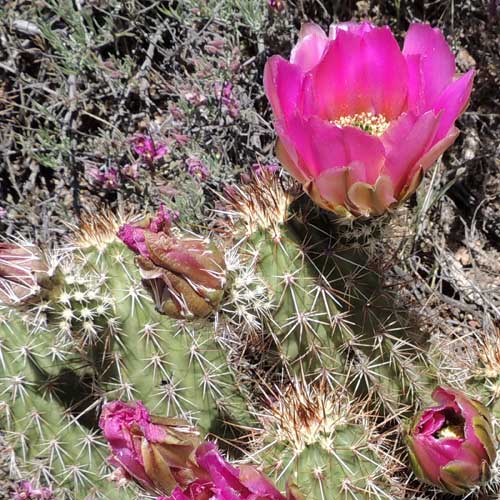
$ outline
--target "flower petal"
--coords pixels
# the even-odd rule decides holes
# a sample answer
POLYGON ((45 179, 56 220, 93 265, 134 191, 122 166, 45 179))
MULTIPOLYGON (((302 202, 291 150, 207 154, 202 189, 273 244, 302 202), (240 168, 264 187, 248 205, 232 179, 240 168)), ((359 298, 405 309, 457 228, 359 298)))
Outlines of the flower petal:
POLYGON ((300 68, 304 73, 310 70, 317 65, 321 58, 327 45, 328 38, 320 26, 314 23, 306 23, 302 25, 299 35, 299 40, 292 50, 290 58, 290 62, 300 67, 300 68))
POLYGON ((372 24, 366 21, 361 23, 351 22, 344 22, 335 24, 331 24, 329 28, 329 38, 333 40, 337 37, 339 30, 348 31, 352 33, 357 35, 361 35, 370 31, 376 27, 372 24))
POLYGON ((325 170, 317 178, 304 186, 304 189, 317 204, 327 209, 337 212, 337 207, 343 206, 346 202, 347 196, 347 191, 349 184, 349 172, 347 166, 346 168, 325 170))
POLYGON ((339 30, 335 39, 330 41, 322 59, 312 72, 312 85, 317 108, 316 112, 321 117, 328 120, 334 120, 340 117, 351 115, 371 110, 371 104, 368 80, 369 76, 366 71, 366 66, 363 59, 362 44, 362 38, 348 31, 339 30))
POLYGON ((394 192, 392 182, 390 178, 386 176, 381 176, 373 186, 364 182, 357 182, 352 185, 348 191, 348 198, 351 204, 355 207, 357 212, 367 215, 379 215, 385 212, 389 206, 397 201, 394 196, 394 192))
POLYGON ((472 89, 473 79, 475 74, 475 70, 471 70, 450 84, 438 98, 434 106, 434 110, 436 114, 442 111, 442 115, 435 139, 436 142, 445 137, 449 132, 455 121, 463 112, 467 107, 472 89))
POLYGON ((248 488, 251 493, 255 494, 256 499, 269 500, 286 500, 275 487, 267 477, 266 477, 253 466, 247 465, 241 465, 239 477, 240 481, 248 488))
POLYGON ((294 146, 284 138, 279 138, 276 144, 275 154, 281 163, 298 182, 303 183, 307 181, 307 170, 300 169, 299 161, 294 146))
POLYGON ((441 31, 426 24, 415 23, 411 25, 405 39, 403 53, 409 61, 410 80, 418 84, 420 91, 410 93, 409 109, 424 112, 431 108, 438 97, 449 83, 451 82, 455 72, 455 59, 441 31), (419 56, 418 59, 411 56, 419 56))
POLYGON ((372 112, 383 115, 390 120, 398 116, 405 107, 408 81, 406 64, 398 45, 389 28, 371 28, 367 30, 337 29, 334 40, 330 42, 322 59, 313 71, 312 93, 317 104, 316 112, 326 119, 334 120, 340 117, 365 112, 372 112))
POLYGON ((372 109, 377 114, 382 114, 387 120, 392 120, 398 117, 404 109, 406 103, 408 84, 407 66, 398 44, 389 28, 385 27, 372 29, 363 35, 362 52, 366 69, 365 74, 368 80, 372 109))
POLYGON ((275 116, 277 120, 285 119, 289 116, 299 107, 301 99, 301 91, 303 76, 299 66, 290 63, 280 56, 272 56, 267 62, 264 69, 264 86, 265 92, 271 104, 275 116))
POLYGON ((311 177, 315 177, 324 171, 329 169, 348 166, 355 162, 360 162, 367 167, 365 181, 372 184, 376 181, 384 161, 384 149, 380 139, 353 127, 341 128, 323 120, 314 117, 308 120, 296 119, 288 130, 290 139, 296 147, 297 153, 301 156, 308 167, 311 177))
POLYGON ((431 145, 437 129, 439 121, 439 117, 435 115, 432 110, 420 116, 410 112, 402 115, 397 121, 393 123, 381 138, 385 148, 386 154, 386 162, 383 169, 390 177, 394 185, 394 190, 397 197, 406 183, 409 175, 415 166, 431 145))
POLYGON ((441 480, 446 489, 456 495, 460 495, 464 494, 471 488, 479 483, 481 479, 481 469, 478 464, 457 460, 450 463, 441 469, 441 480))

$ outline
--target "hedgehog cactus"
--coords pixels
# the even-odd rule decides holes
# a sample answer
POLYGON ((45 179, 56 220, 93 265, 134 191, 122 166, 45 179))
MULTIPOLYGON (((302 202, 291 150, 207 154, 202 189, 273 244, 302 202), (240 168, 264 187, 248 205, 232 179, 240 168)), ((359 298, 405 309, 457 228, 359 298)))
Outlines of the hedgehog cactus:
POLYGON ((60 258, 57 275, 48 297, 34 297, 18 311, 4 307, 0 307, 0 324, 2 355, 1 389, 7 437, 26 464, 40 468, 44 477, 83 498, 89 491, 108 496, 111 485, 104 483, 106 450, 97 434, 97 420, 101 403, 107 399, 133 399, 139 396, 149 407, 158 408, 167 415, 183 415, 195 420, 201 429, 223 436, 228 423, 237 422, 241 425, 252 423, 227 364, 222 347, 218 347, 213 323, 204 321, 192 324, 159 315, 142 287, 139 274, 135 269, 133 254, 116 238, 119 222, 108 215, 83 226, 73 242, 73 250, 60 258))
MULTIPOLYGON (((321 87, 333 53, 349 42, 362 50, 394 48, 389 32, 364 25, 358 29, 350 25, 333 31, 332 41, 311 25, 304 31, 290 63, 274 58, 266 72, 266 87, 277 118, 281 155, 286 166, 319 205, 349 217, 347 221, 317 209, 285 176, 264 169, 224 192, 222 209, 208 238, 195 237, 175 227, 164 208, 140 222, 106 214, 83 221, 69 248, 51 257, 34 248, 2 243, 0 253, 0 387, 3 428, 22 469, 53 488, 59 498, 136 498, 141 494, 134 484, 174 499, 226 498, 224 489, 236 489, 240 498, 285 498, 299 500, 432 497, 432 490, 415 482, 403 440, 403 421, 428 405, 432 389, 448 375, 441 367, 449 353, 430 351, 411 314, 384 281, 379 263, 391 225, 389 214, 374 220, 352 220, 353 215, 385 212, 415 188, 429 161, 457 135, 451 124, 463 105, 472 76, 450 83, 448 75, 422 91, 422 81, 409 79, 403 93, 411 91, 413 100, 405 101, 398 89, 395 102, 382 93, 343 108, 354 112, 350 121, 337 116, 326 124, 325 141, 314 140, 318 119, 296 104, 301 90, 307 98, 311 81, 321 87), (372 164, 360 165, 367 152, 335 165, 325 161, 326 141, 339 136, 356 153, 351 139, 362 137, 375 147, 404 131, 422 138, 406 172, 392 179, 394 153, 343 191, 331 188, 339 176, 350 180, 372 164), (371 129, 360 131, 355 117, 366 117, 368 101, 391 115, 375 140, 371 129), (232 458, 259 464, 262 472, 247 464, 235 469, 224 461, 210 442, 198 446, 198 433, 223 442, 232 458), (431 92, 457 98, 443 125, 438 123, 445 104, 431 92), (108 453, 98 427, 99 418, 119 470, 112 473, 106 458, 108 453), (383 196, 388 183, 393 182, 391 196, 383 196), (424 122, 424 139, 415 130, 424 122)), ((450 421, 442 408, 435 429, 453 429, 454 446, 461 449, 465 465, 476 472, 455 490, 429 478, 428 471, 443 464, 426 455, 425 476, 414 449, 411 456, 417 476, 448 491, 465 491, 485 481, 494 458, 494 437, 486 408, 481 407, 481 421, 474 423, 487 450, 469 454, 465 420, 450 421)), ((414 29, 403 62, 423 79, 445 41, 433 31, 414 29), (420 52, 414 37, 429 37, 420 52)), ((496 408, 498 390, 471 384, 466 388, 496 408)), ((498 352, 497 345, 482 350, 478 363, 498 352)), ((379 71, 380 78, 362 92, 387 82, 379 71)))

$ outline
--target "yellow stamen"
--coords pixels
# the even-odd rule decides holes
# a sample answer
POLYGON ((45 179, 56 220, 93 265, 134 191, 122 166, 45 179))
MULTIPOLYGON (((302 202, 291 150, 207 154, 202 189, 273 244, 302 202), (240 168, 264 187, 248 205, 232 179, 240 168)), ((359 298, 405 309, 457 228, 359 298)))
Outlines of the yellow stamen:
POLYGON ((340 127, 355 127, 367 132, 372 135, 381 136, 390 125, 389 121, 382 115, 374 114, 370 112, 364 112, 351 115, 343 116, 331 122, 340 127))
POLYGON ((464 437, 464 433, 463 426, 457 425, 450 425, 440 429, 438 432, 438 438, 441 439, 446 439, 451 438, 456 439, 460 439, 464 437))

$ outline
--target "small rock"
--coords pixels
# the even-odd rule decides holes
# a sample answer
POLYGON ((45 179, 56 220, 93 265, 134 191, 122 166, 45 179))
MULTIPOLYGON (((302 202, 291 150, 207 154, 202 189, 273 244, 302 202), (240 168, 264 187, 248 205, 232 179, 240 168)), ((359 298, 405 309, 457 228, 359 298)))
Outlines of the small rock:
POLYGON ((463 47, 459 49, 456 60, 458 66, 461 70, 466 71, 476 66, 476 62, 470 53, 463 47))

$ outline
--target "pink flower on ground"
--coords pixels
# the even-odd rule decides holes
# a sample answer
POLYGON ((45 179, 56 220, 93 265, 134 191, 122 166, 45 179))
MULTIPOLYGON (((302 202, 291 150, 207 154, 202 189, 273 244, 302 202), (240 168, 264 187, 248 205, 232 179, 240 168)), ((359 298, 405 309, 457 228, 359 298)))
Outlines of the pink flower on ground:
POLYGON ((160 159, 164 156, 169 153, 168 147, 164 144, 160 142, 155 142, 151 137, 147 137, 142 134, 137 134, 132 140, 134 150, 141 158, 147 165, 152 165, 156 161, 160 159))
POLYGON ((0 208, 0 221, 5 218, 7 214, 7 210, 5 208, 1 207, 0 208))
POLYGON ((285 1, 283 0, 268 0, 268 5, 271 9, 276 11, 279 12, 283 11, 285 8, 285 1))
POLYGON ((119 172, 117 168, 113 166, 110 167, 103 167, 99 168, 95 167, 89 169, 89 175, 93 183, 99 185, 105 189, 110 190, 117 190, 120 184, 119 179, 119 172))
POLYGON ((199 479, 192 483, 186 488, 177 487, 170 497, 162 497, 161 500, 286 500, 266 476, 259 471, 254 466, 244 465, 236 468, 224 460, 213 443, 205 442, 196 449, 196 461, 207 476, 207 479, 199 479))
POLYGON ((174 138, 176 142, 183 145, 187 144, 190 140, 190 137, 184 134, 174 133, 172 133, 172 137, 174 138))
POLYGON ((104 405, 99 423, 112 452, 109 462, 123 471, 118 476, 131 478, 147 490, 158 494, 171 492, 178 484, 186 486, 202 473, 194 462, 194 451, 199 442, 198 433, 183 420, 179 419, 157 417, 150 414, 140 401, 129 404, 118 401, 104 405))
POLYGON ((200 106, 206 103, 207 99, 206 96, 197 90, 193 90, 195 91, 188 91, 184 93, 184 98, 192 105, 196 107, 200 106))
POLYGON ((13 496, 13 500, 50 500, 54 499, 52 490, 50 488, 46 487, 35 488, 30 481, 21 481, 17 486, 13 496))
POLYGON ((136 162, 131 164, 127 164, 121 168, 121 172, 123 176, 129 179, 136 180, 139 178, 139 166, 136 162))
POLYGON ((215 87, 215 94, 217 98, 221 101, 224 107, 232 118, 238 118, 240 111, 240 104, 238 100, 232 95, 233 87, 232 82, 226 82, 222 85, 220 82, 216 82, 215 87))
POLYGON ((275 116, 275 127, 278 135, 277 154, 284 166, 299 181, 312 199, 321 206, 340 215, 378 215, 401 202, 414 192, 425 173, 442 153, 453 143, 459 133, 454 123, 468 105, 474 74, 473 69, 460 77, 455 77, 455 59, 441 31, 424 24, 413 24, 408 31, 402 52, 388 27, 377 27, 366 23, 344 23, 331 26, 329 36, 317 25, 311 23, 303 25, 289 62, 280 56, 272 56, 265 65, 264 86, 275 116))
POLYGON ((208 179, 210 172, 208 168, 199 158, 195 157, 191 157, 186 160, 186 162, 188 169, 188 173, 192 176, 199 179, 200 181, 204 181, 208 179))
POLYGON ((455 495, 462 495, 474 487, 485 482, 489 478, 490 466, 495 460, 496 453, 488 410, 479 402, 466 397, 462 392, 448 388, 437 387, 431 396, 439 405, 425 410, 416 417, 408 433, 407 440, 412 465, 415 473, 420 479, 455 495))

